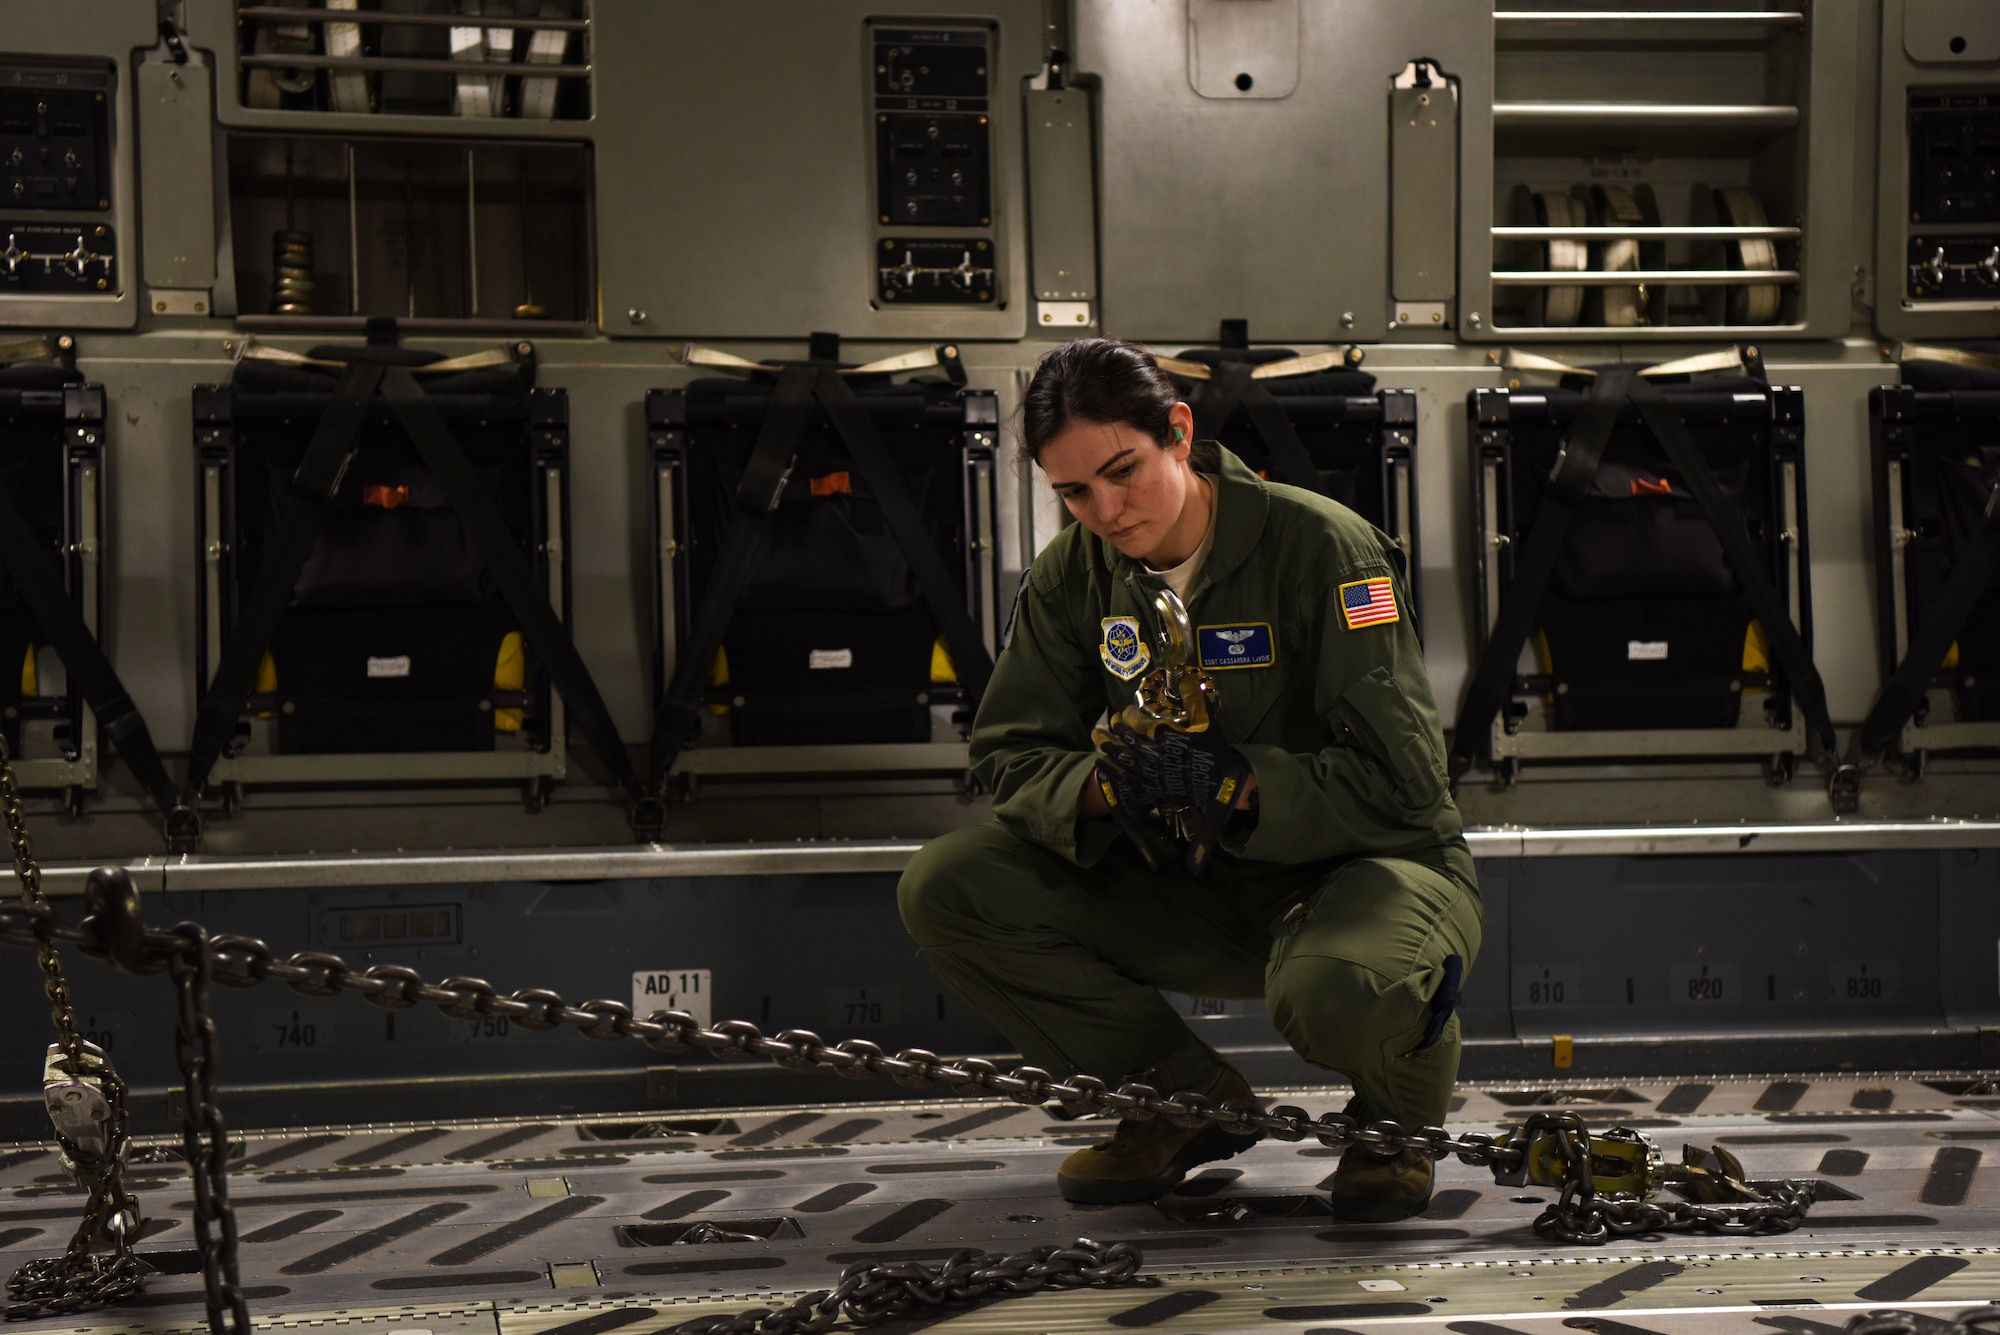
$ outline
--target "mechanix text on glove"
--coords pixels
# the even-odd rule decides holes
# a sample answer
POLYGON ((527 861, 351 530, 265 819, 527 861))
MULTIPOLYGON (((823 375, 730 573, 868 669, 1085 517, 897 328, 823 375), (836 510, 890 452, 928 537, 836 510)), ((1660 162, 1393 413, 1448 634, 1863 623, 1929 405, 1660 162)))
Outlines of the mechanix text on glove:
POLYGON ((1100 766, 1110 768, 1151 809, 1161 814, 1185 846, 1185 866, 1198 877, 1205 870, 1250 771, 1248 762, 1223 733, 1211 685, 1204 679, 1187 681, 1171 719, 1137 704, 1126 706, 1105 727, 1093 731, 1093 738, 1104 758, 1100 766))

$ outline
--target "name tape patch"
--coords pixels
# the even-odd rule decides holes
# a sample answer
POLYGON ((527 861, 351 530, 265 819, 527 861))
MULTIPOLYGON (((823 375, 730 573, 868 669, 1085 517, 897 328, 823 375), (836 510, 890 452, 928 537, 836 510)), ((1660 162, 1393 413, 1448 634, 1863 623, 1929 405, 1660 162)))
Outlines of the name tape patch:
POLYGON ((850 669, 853 665, 853 653, 851 649, 809 649, 808 670, 820 670, 850 669))
POLYGON ((1101 658, 1108 670, 1122 679, 1131 681, 1150 667, 1150 655, 1143 641, 1137 619, 1128 615, 1102 618, 1103 641, 1100 647, 1101 658))
POLYGON ((1398 621, 1401 616, 1395 598, 1392 581, 1385 576, 1342 584, 1338 590, 1345 627, 1350 630, 1398 621))
POLYGON ((411 672, 411 658, 406 655, 390 657, 368 657, 366 661, 366 676, 371 679, 390 678, 408 678, 411 672))
POLYGON ((1664 661, 1668 659, 1669 643, 1664 641, 1645 641, 1631 640, 1627 646, 1627 656, 1629 661, 1664 661))
POLYGON ((1222 670, 1270 666, 1274 661, 1274 641, 1271 626, 1267 623, 1198 627, 1200 667, 1209 670, 1222 670))

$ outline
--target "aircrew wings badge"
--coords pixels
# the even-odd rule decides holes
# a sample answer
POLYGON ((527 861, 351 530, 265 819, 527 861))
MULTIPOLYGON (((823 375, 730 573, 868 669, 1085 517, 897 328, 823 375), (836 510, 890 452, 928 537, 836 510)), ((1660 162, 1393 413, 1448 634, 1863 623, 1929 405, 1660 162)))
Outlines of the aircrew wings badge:
POLYGON ((1101 658, 1109 671, 1126 681, 1134 679, 1150 667, 1150 654, 1141 636, 1137 618, 1128 616, 1115 616, 1102 619, 1103 641, 1100 647, 1101 658))
POLYGON ((1274 661, 1272 629, 1268 622, 1225 626, 1202 626, 1198 628, 1201 667, 1207 670, 1222 670, 1271 666, 1274 661))
POLYGON ((1340 585, 1338 590, 1345 627, 1350 630, 1398 621, 1400 617, 1391 580, 1385 576, 1340 585))

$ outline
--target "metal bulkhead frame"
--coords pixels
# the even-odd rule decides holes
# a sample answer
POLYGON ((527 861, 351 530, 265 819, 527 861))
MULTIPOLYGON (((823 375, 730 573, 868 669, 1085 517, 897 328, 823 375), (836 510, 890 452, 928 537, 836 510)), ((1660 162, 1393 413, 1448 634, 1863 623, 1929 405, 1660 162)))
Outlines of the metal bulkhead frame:
POLYGON ((1887 756, 1920 777, 1932 752, 2000 749, 2000 721, 1962 720, 1951 703, 1959 690, 1975 684, 1956 659, 1957 641, 2000 566, 2000 487, 1987 493, 1978 526, 1959 550, 1948 553, 1953 569, 1930 593, 1919 615, 1909 551, 1913 544, 1944 542, 1943 525, 1919 515, 1921 488, 1935 492, 1938 480, 1919 476, 1938 469, 1937 447, 1924 448, 1926 429, 1984 421, 1990 431, 2000 431, 2000 389, 1928 390, 1902 383, 1878 387, 1868 395, 1875 525, 1877 638, 1883 685, 1853 745, 1856 759, 1863 767, 1887 756), (1929 673, 1916 666, 1921 652, 1936 666, 1929 673))
MULTIPOLYGON (((1764 542, 1752 547, 1747 532, 1738 539, 1768 572, 1760 576, 1787 617, 1787 626, 1767 635, 1772 672, 1732 675, 1731 688, 1739 693, 1761 684, 1772 692, 1764 726, 1555 730, 1538 722, 1523 698, 1562 690, 1555 679, 1515 673, 1512 660, 1524 640, 1516 636, 1497 699, 1481 699, 1480 676, 1503 677, 1492 647, 1511 606, 1525 595, 1520 567, 1533 562, 1534 533, 1522 528, 1512 478, 1517 418, 1523 409, 1545 412, 1548 397, 1533 389, 1476 389, 1467 397, 1479 661, 1458 720, 1460 734, 1453 743, 1455 779, 1477 760, 1488 762, 1503 781, 1512 783, 1526 762, 1658 762, 1760 757, 1770 783, 1788 781, 1799 758, 1815 752, 1831 765, 1838 760, 1817 672, 1809 662, 1812 633, 1803 448, 1803 392, 1797 388, 1769 387, 1759 410, 1768 415, 1767 483, 1772 502, 1764 542)), ((1655 422, 1638 398, 1667 402, 1643 377, 1735 368, 1762 371, 1754 349, 1675 361, 1625 374, 1633 393, 1611 412, 1637 408, 1649 428, 1655 422)), ((1505 359, 1509 369, 1578 373, 1578 369, 1516 350, 1505 359)), ((1601 442, 1572 491, 1579 500, 1603 456, 1601 442)), ((1577 448, 1583 435, 1581 409, 1562 440, 1565 454, 1577 448)), ((1851 788, 1829 783, 1836 808, 1852 800, 1851 788)), ((1711 512, 1708 516, 1732 565, 1740 564, 1711 512)), ((1758 599, 1744 579, 1745 592, 1754 606, 1758 599)), ((1852 773, 1835 763, 1835 779, 1852 773)), ((1569 473, 1559 453, 1556 474, 1569 473)), ((1691 490, 1701 491, 1701 479, 1690 477, 1691 490)), ((1549 496, 1558 499, 1553 476, 1549 496)), ((1520 628, 1532 636, 1533 621, 1520 628)))
MULTIPOLYGON (((521 783, 532 805, 542 805, 567 770, 565 704, 546 654, 516 610, 525 649, 539 669, 526 681, 527 696, 508 708, 526 707, 525 727, 511 740, 498 735, 493 751, 379 752, 341 754, 279 753, 271 727, 250 710, 240 715, 233 738, 206 776, 222 786, 225 811, 235 809, 246 786, 272 784, 521 783)), ((203 565, 197 588, 196 678, 209 690, 253 590, 243 587, 239 565, 238 438, 230 386, 196 386, 193 396, 197 453, 197 531, 203 565)), ((564 639, 569 635, 571 602, 567 549, 569 522, 567 393, 560 389, 534 388, 527 392, 522 432, 532 479, 527 502, 532 524, 531 582, 564 639)), ((457 369, 458 362, 414 366, 418 372, 457 369)), ((607 765, 629 772, 622 749, 607 765)), ((533 357, 525 342, 508 351, 508 356, 533 357)), ((279 360, 291 354, 266 353, 279 360)))
MULTIPOLYGON (((688 486, 688 400, 684 390, 652 390, 646 396, 647 446, 652 474, 652 680, 657 708, 653 781, 679 800, 691 800, 703 779, 781 779, 813 776, 946 777, 969 784, 965 740, 702 746, 703 721, 685 699, 704 689, 677 660, 698 640, 720 640, 736 596, 729 590, 725 606, 708 595, 730 577, 720 568, 698 596, 689 544, 695 526, 688 486)), ((846 380, 940 367, 960 390, 959 467, 962 471, 964 617, 940 606, 940 591, 930 587, 944 568, 898 535, 958 670, 962 720, 966 722, 990 672, 1000 598, 996 462, 999 438, 997 397, 991 390, 967 389, 957 347, 945 343, 847 368, 835 365, 838 344, 817 334, 809 366, 818 365, 816 386, 805 389, 802 365, 752 362, 718 350, 689 345, 682 357, 691 366, 784 377, 788 367, 808 413, 827 412, 863 483, 878 495, 893 478, 875 476, 890 461, 856 436, 873 432, 857 399, 838 402, 846 380), (938 567, 927 582, 924 567, 938 567)), ((760 529, 795 467, 797 445, 777 444, 784 457, 750 463, 743 487, 763 482, 753 508, 739 491, 733 521, 760 529)), ((920 696, 919 704, 945 703, 954 687, 920 696)), ((882 503, 892 534, 898 528, 891 501, 882 503)), ((725 537, 718 566, 730 560, 725 537)), ((770 443, 760 435, 758 453, 770 443)))

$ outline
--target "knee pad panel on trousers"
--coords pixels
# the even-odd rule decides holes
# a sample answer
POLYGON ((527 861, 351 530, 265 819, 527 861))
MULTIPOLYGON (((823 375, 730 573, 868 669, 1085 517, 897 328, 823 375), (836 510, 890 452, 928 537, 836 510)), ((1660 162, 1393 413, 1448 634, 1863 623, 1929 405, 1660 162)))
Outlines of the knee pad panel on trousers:
POLYGON ((1370 967, 1348 960, 1318 956, 1293 957, 1268 980, 1266 998, 1270 1018, 1294 1049, 1313 1063, 1346 1072, 1414 1046, 1423 1033, 1429 1017, 1428 985, 1434 988, 1439 970, 1426 968, 1401 979, 1388 978, 1370 967), (1390 1053, 1384 1045, 1398 1043, 1404 1046, 1390 1053))
POLYGON ((976 894, 976 876, 968 875, 986 856, 988 831, 984 826, 955 830, 926 843, 909 861, 897 885, 898 908, 906 928, 920 943, 933 938, 936 931, 962 915, 965 897, 976 894))
POLYGON ((898 884, 898 906, 906 928, 921 945, 970 939, 988 939, 995 930, 1017 925, 1052 893, 1051 882, 1062 882, 1065 870, 1075 877, 1076 870, 995 821, 952 831, 925 844, 910 860, 898 884))

